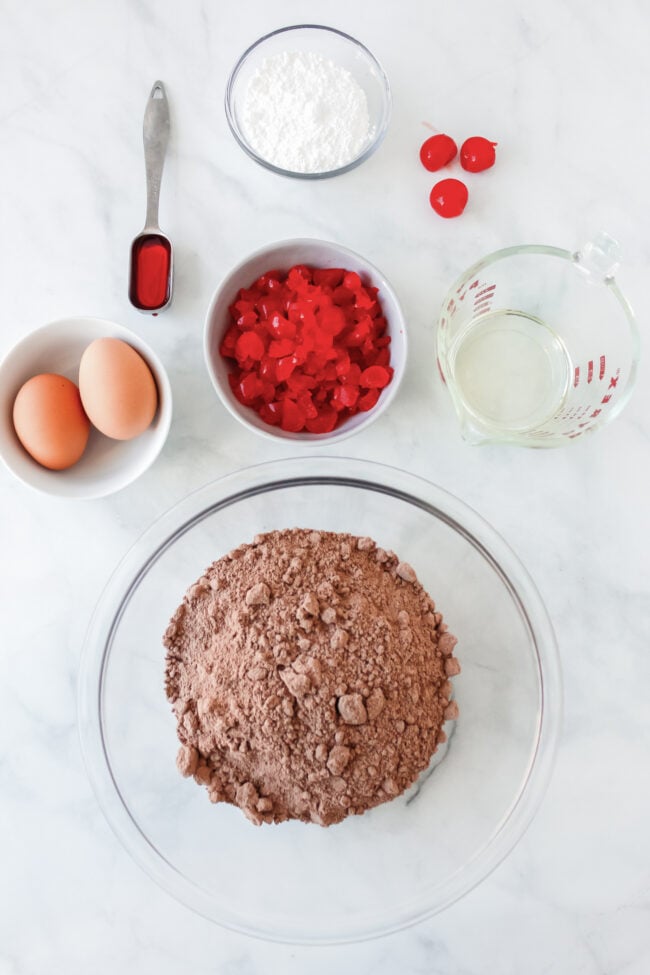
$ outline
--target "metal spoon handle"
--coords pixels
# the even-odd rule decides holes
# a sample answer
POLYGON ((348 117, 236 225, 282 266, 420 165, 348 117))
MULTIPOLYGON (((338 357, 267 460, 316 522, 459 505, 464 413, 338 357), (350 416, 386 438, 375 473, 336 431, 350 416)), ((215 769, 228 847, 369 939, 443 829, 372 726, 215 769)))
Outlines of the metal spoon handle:
POLYGON ((143 134, 147 191, 147 203, 146 228, 157 228, 160 189, 165 156, 168 143, 170 126, 169 107, 163 83, 157 80, 153 86, 145 110, 143 129, 143 134))

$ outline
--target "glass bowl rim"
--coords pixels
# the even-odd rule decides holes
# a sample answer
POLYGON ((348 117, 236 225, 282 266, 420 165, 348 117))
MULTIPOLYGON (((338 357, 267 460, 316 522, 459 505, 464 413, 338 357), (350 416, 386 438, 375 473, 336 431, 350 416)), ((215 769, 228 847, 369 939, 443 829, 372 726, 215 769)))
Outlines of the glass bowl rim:
POLYGON ((353 943, 386 936, 423 921, 446 908, 471 891, 499 865, 516 845, 535 815, 551 775, 562 722, 562 682, 556 638, 543 601, 530 575, 501 535, 469 505, 424 478, 378 462, 324 455, 274 460, 233 471, 196 489, 159 516, 136 540, 114 570, 100 596, 86 632, 78 679, 78 730, 85 767, 101 811, 118 840, 144 872, 184 906, 227 929, 266 941, 289 944, 322 945, 353 943), (236 911, 225 917, 223 911, 210 911, 211 895, 184 875, 160 853, 132 815, 114 777, 106 747, 101 712, 103 681, 111 646, 105 638, 100 654, 96 650, 98 636, 113 634, 128 599, 150 567, 178 537, 210 513, 244 497, 283 487, 326 482, 373 489, 411 503, 439 518, 463 536, 481 554, 500 577, 524 617, 534 651, 540 698, 537 730, 524 778, 495 834, 467 862, 441 884, 444 896, 422 907, 422 895, 395 908, 356 917, 357 930, 343 934, 302 932, 293 936, 249 923, 236 911), (212 503, 196 514, 197 502, 212 495, 212 503), (136 570, 125 596, 124 579, 136 570), (247 481, 253 482, 242 490, 229 490, 247 481), (115 612, 115 594, 123 595, 115 612), (141 566, 143 551, 150 553, 141 566), (179 526, 179 514, 186 518, 179 526), (158 543, 152 551, 152 539, 158 543))
POLYGON ((387 75, 378 59, 362 42, 341 30, 321 24, 308 23, 289 25, 272 31, 262 36, 248 46, 238 59, 231 71, 227 81, 224 100, 225 114, 232 134, 239 145, 248 156, 263 167, 279 175, 292 178, 311 180, 325 179, 347 173, 358 166, 372 155, 384 140, 390 123, 392 104, 391 90, 387 75), (286 169, 277 166, 257 154, 247 141, 236 120, 233 107, 233 89, 240 71, 250 54, 267 41, 274 37, 289 32, 308 29, 327 32, 345 40, 362 50, 376 70, 383 94, 383 111, 375 135, 361 154, 349 163, 335 169, 314 173, 304 173, 286 169))

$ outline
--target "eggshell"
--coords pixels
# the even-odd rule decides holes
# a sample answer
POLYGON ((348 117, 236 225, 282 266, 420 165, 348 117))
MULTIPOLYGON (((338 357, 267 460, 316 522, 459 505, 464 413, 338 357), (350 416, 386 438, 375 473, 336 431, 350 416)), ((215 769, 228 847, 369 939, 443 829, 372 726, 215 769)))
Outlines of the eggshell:
POLYGON ((26 382, 17 393, 13 408, 13 424, 19 440, 31 457, 44 467, 54 470, 63 470, 75 464, 83 454, 89 437, 90 423, 84 411, 77 386, 66 377, 56 374, 39 374, 26 382))
POLYGON ((128 440, 138 436, 149 427, 155 415, 158 403, 158 394, 155 380, 145 360, 127 343, 115 338, 102 338, 94 341, 85 350, 81 359, 79 371, 79 389, 84 409, 95 427, 108 437, 118 440, 128 440))

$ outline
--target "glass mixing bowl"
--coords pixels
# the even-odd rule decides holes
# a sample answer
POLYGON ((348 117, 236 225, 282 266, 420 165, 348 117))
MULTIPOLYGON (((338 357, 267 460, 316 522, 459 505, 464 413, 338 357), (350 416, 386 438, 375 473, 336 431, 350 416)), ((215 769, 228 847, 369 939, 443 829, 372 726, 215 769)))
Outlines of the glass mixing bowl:
POLYGON ((359 940, 395 931, 446 907, 481 881, 514 846, 535 812, 550 773, 560 723, 561 681, 554 635, 543 604, 529 576, 501 537, 471 509, 433 484, 398 470, 353 459, 314 457, 261 464, 215 481, 178 503, 140 538, 111 577, 89 627, 80 676, 79 722, 85 761, 100 804, 117 836, 139 864, 172 895, 201 914, 231 929, 273 940, 319 944, 359 940), (177 773, 175 721, 164 693, 163 631, 186 590, 212 561, 260 532, 296 526, 367 535, 411 564, 459 640, 456 651, 463 673, 453 680, 461 717, 448 729, 449 745, 407 794, 328 829, 296 822, 256 828, 233 806, 210 803, 203 789, 177 773))

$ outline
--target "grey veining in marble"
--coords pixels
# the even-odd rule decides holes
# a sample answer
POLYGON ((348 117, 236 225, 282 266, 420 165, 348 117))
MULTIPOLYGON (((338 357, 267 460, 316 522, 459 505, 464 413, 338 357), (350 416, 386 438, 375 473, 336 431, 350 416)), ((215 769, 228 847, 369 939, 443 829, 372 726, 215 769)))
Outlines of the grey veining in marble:
POLYGON ((546 4, 469 0, 447 4, 282 0, 277 3, 153 0, 3 0, 0 11, 0 279, 3 303, 0 354, 31 329, 68 314, 111 318, 146 337, 167 365, 176 400, 171 435, 161 457, 139 481, 109 499, 79 504, 37 496, 0 470, 0 604, 0 975, 182 975, 267 975, 338 972, 359 975, 643 975, 650 970, 650 617, 649 572, 650 384, 644 362, 635 398, 615 426, 562 452, 465 446, 435 369, 433 323, 446 288, 457 273, 483 254, 508 244, 538 242, 573 248, 601 226, 620 240, 625 256, 618 280, 647 332, 650 204, 648 104, 650 12, 644 0, 547 0, 546 4), (507 539, 536 580, 558 633, 565 680, 565 724, 554 777, 535 822, 507 861, 476 890, 442 915, 388 939, 340 948, 310 950, 268 945, 223 931, 175 903, 132 863, 104 822, 84 773, 77 737, 75 688, 80 648, 91 611, 112 568, 149 522, 187 492, 238 467, 289 453, 241 428, 216 400, 202 362, 201 333, 211 292, 231 266, 266 241, 297 236, 329 237, 361 252, 385 272, 402 300, 409 327, 411 355, 403 388, 391 410, 372 428, 332 452, 380 460, 426 476, 472 505, 507 539), (328 23, 360 38, 381 59, 392 84, 395 112, 386 142, 366 164, 336 181, 285 181, 249 161, 230 136, 221 104, 228 71, 245 47, 268 29, 304 21, 328 23), (173 307, 157 319, 140 316, 127 302, 128 248, 144 206, 141 130, 144 99, 158 76, 165 81, 171 103, 172 134, 163 183, 160 218, 175 247, 175 294, 173 307), (433 179, 417 161, 428 123, 459 138, 480 134, 500 142, 495 169, 467 177, 471 198, 462 219, 438 220, 427 204, 433 179))

